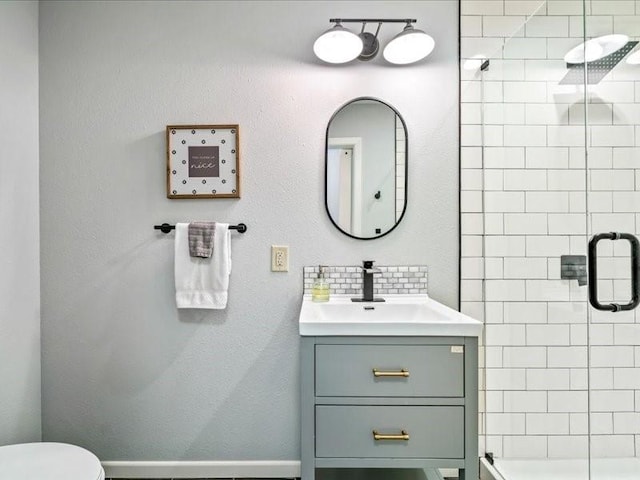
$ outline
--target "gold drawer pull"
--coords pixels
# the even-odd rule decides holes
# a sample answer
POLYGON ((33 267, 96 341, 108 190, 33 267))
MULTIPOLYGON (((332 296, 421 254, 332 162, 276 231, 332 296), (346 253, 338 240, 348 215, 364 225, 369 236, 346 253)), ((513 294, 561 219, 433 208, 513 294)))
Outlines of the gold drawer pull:
POLYGON ((401 369, 400 371, 379 371, 378 369, 374 368, 373 369, 373 375, 376 377, 407 377, 411 376, 409 371, 405 369, 401 369))
POLYGON ((374 440, 378 441, 383 440, 390 440, 409 441, 410 437, 407 431, 403 430, 402 429, 401 434, 381 434, 374 430, 372 431, 374 440))

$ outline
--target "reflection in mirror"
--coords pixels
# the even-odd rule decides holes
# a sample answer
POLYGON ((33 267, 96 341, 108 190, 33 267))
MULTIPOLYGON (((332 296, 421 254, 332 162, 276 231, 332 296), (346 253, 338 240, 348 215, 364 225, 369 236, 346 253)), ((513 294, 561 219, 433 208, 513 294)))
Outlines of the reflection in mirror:
POLYGON ((407 134, 404 122, 397 111, 382 101, 373 98, 363 97, 349 102, 338 110, 331 119, 327 128, 325 160, 325 195, 327 212, 334 225, 345 234, 358 239, 373 239, 385 235, 395 228, 404 214, 406 203, 407 134))

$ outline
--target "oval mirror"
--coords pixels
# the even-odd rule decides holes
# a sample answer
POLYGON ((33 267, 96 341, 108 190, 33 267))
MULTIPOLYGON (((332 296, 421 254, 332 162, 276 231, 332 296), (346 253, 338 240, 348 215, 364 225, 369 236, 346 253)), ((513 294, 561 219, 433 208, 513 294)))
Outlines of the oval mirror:
POLYGON ((407 164, 407 133, 404 121, 393 107, 375 98, 361 97, 353 100, 338 109, 329 122, 326 135, 325 166, 325 199, 327 212, 334 225, 348 236, 359 239, 373 239, 386 235, 396 227, 404 215, 406 204, 407 164))

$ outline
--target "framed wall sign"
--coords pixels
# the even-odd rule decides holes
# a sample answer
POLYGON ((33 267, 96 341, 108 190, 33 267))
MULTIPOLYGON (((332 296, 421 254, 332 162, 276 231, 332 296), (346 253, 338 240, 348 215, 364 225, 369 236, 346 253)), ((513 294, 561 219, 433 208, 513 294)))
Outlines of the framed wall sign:
POLYGON ((239 125, 173 125, 166 128, 167 144, 167 197, 173 199, 198 198, 240 198, 239 125))

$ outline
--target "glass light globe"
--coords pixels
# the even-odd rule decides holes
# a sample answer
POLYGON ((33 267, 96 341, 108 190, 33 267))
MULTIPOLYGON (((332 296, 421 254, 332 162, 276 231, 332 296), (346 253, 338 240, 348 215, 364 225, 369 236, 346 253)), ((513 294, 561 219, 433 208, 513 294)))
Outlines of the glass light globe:
POLYGON ((336 25, 322 34, 314 43, 313 49, 316 56, 320 59, 328 63, 337 64, 346 63, 355 59, 359 56, 363 48, 363 43, 361 38, 357 35, 341 26, 340 23, 336 25))
POLYGON ((412 25, 407 25, 404 30, 391 40, 386 46, 383 52, 384 58, 389 62, 395 64, 408 64, 416 62, 424 58, 430 54, 435 45, 434 39, 423 31, 414 29, 412 25))

